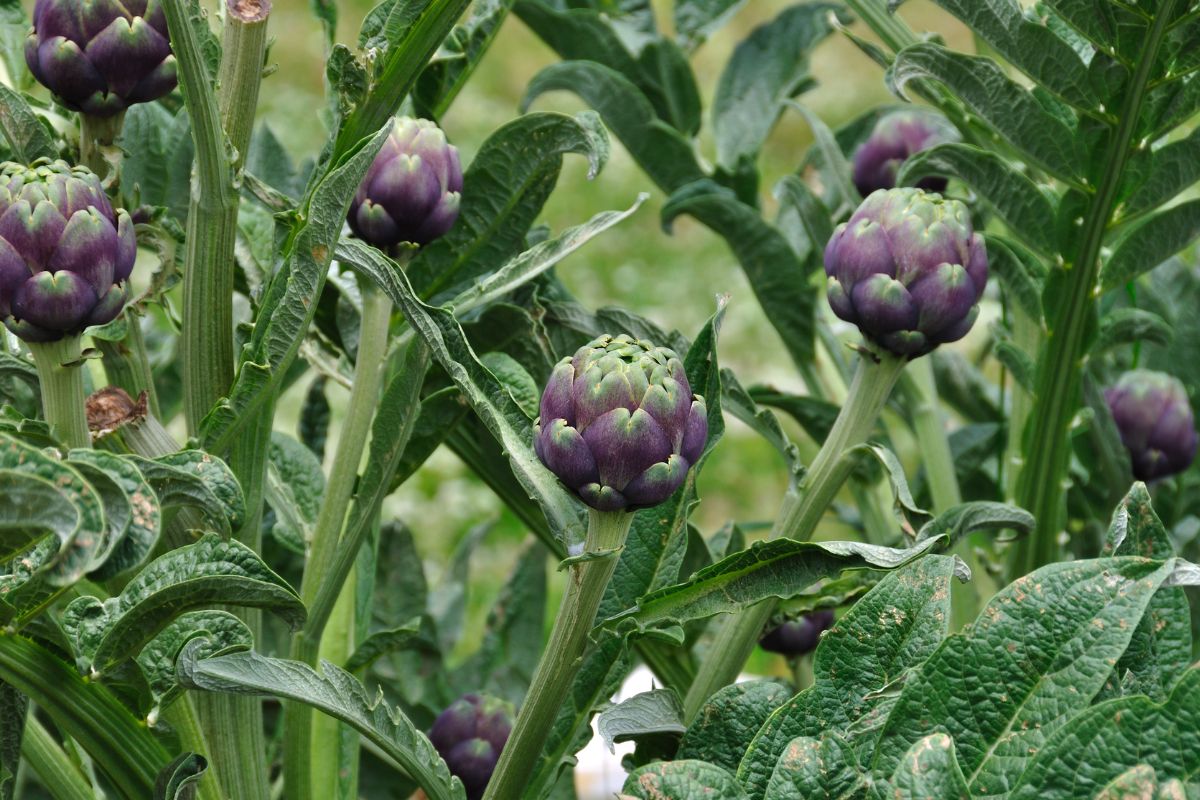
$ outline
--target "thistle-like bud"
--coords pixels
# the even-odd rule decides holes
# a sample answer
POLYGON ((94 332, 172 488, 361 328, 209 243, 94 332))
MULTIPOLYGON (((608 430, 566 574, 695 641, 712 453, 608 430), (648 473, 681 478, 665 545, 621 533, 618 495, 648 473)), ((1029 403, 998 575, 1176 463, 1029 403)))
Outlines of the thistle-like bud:
POLYGON ((815 649, 823 632, 832 626, 834 619, 834 612, 829 609, 821 609, 793 620, 787 620, 768 631, 760 638, 759 644, 765 650, 793 658, 808 654, 815 649))
POLYGON ((554 368, 541 399, 540 415, 534 426, 534 447, 541 461, 590 507, 602 511, 621 511, 653 506, 665 501, 684 481, 688 471, 701 455, 707 439, 707 413, 703 398, 693 395, 682 363, 674 351, 623 335, 604 335, 590 342, 554 368))
POLYGON ((81 332, 88 326, 105 324, 120 314, 126 299, 126 283, 136 258, 136 238, 130 216, 123 210, 114 212, 98 178, 84 167, 72 167, 61 161, 41 161, 29 167, 10 162, 0 165, 0 317, 12 332, 28 342, 51 342, 81 332))
POLYGON ((1105 390, 1105 397, 1125 447, 1129 451, 1133 475, 1140 481, 1150 481, 1184 471, 1190 466, 1196 453, 1198 437, 1192 408, 1184 386, 1170 374, 1147 370, 1135 370, 1123 374, 1115 385, 1105 390))
POLYGON ((958 340, 967 334, 978 314, 978 303, 988 280, 988 261, 983 237, 974 232, 967 208, 960 202, 910 187, 876 191, 867 197, 847 222, 837 227, 824 252, 828 300, 837 317, 856 325, 866 338, 898 356, 914 358, 928 353, 941 344, 958 340))
MULTIPOLYGON (((941 115, 923 111, 905 110, 887 114, 878 120, 869 137, 857 149, 853 158, 853 180, 860 194, 864 197, 877 190, 894 188, 901 164, 912 155, 940 144, 959 140, 957 132, 941 115)), ((916 183, 917 188, 935 192, 942 192, 948 183, 944 177, 929 176, 916 183)))
POLYGON ((512 704, 489 695, 471 693, 461 697, 439 715, 430 731, 429 737, 451 772, 463 782, 468 800, 479 800, 483 794, 513 726, 515 711, 512 704))
POLYGON ((37 0, 33 13, 33 29, 25 42, 25 57, 31 73, 70 109, 98 117, 112 116, 126 110, 131 105, 155 100, 171 92, 176 86, 176 63, 171 51, 165 14, 159 0, 37 0))
POLYGON ((393 120, 391 132, 368 170, 351 203, 347 220, 355 235, 378 248, 385 249, 403 243, 424 245, 446 234, 457 220, 463 177, 457 149, 448 143, 442 130, 434 123, 427 120, 402 117, 393 120))

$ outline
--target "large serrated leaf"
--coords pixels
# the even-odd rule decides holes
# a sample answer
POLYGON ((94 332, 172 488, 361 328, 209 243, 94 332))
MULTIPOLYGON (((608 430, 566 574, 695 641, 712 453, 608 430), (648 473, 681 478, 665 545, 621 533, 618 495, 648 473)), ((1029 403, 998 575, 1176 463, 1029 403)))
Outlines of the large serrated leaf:
POLYGON ((904 755, 892 776, 890 783, 895 796, 901 798, 937 798, 941 800, 970 800, 971 796, 964 776, 956 758, 954 741, 945 733, 934 733, 915 742, 904 755))
POLYGON ((1100 290, 1106 291, 1119 287, 1157 266, 1186 247, 1200 235, 1200 200, 1192 200, 1169 208, 1150 216, 1124 234, 1113 246, 1113 253, 1100 270, 1100 290))
POLYGON ((735 773, 744 753, 746 744, 772 713, 792 696, 793 690, 778 680, 762 679, 742 682, 724 687, 708 698, 683 736, 676 757, 680 759, 693 759, 707 761, 735 773))
POLYGON ((254 643, 252 632, 240 618, 229 612, 215 609, 207 609, 182 614, 172 621, 142 648, 136 659, 154 695, 161 706, 169 705, 184 690, 179 686, 176 670, 177 659, 184 646, 193 639, 201 639, 203 643, 196 656, 203 658, 225 654, 235 650, 250 649, 254 643))
POLYGON ((814 656, 815 684, 792 699, 773 714, 754 737, 737 771, 738 778, 751 798, 762 798, 778 761, 791 741, 799 736, 818 737, 828 730, 847 732, 852 728, 871 730, 892 704, 880 692, 934 652, 948 629, 950 614, 950 580, 956 566, 952 557, 929 556, 887 575, 824 634, 814 656))
POLYGON ((881 732, 872 767, 876 772, 891 773, 912 744, 938 729, 952 736, 974 797, 1001 797, 1011 790, 1027 763, 1055 730, 1090 703, 1102 687, 1131 638, 1152 597, 1173 570, 1173 564, 1127 556, 1049 565, 1017 580, 997 594, 964 632, 952 636, 908 679, 881 732), (966 673, 962 667, 967 664, 979 666, 966 673))
POLYGON ((1076 144, 1074 132, 1060 119, 1044 109, 1031 93, 1009 78, 993 59, 959 54, 933 43, 918 43, 899 52, 887 74, 889 82, 900 93, 911 80, 933 80, 945 84, 967 107, 990 125, 1011 145, 1026 156, 1030 161, 1053 175, 1069 182, 1078 181, 1083 160, 1076 144))
POLYGON ((78 465, 84 464, 102 472, 119 487, 128 504, 129 517, 121 536, 108 543, 106 550, 97 555, 98 566, 90 573, 93 579, 105 580, 137 566, 151 553, 161 533, 162 513, 159 499, 150 485, 133 460, 98 450, 76 449, 69 452, 68 462, 78 465))
POLYGON ((798 737, 789 742, 776 763, 765 791, 764 800, 849 800, 860 795, 865 782, 852 748, 836 733, 828 733, 819 739, 805 736, 798 737))
POLYGON ((83 597, 71 602, 68 612, 79 604, 90 604, 90 608, 82 611, 89 620, 80 633, 79 646, 95 671, 102 672, 137 654, 143 646, 184 612, 218 604, 271 610, 295 629, 304 621, 305 610, 296 593, 277 575, 268 568, 254 551, 237 541, 225 541, 214 534, 208 534, 196 543, 168 552, 145 567, 125 586, 120 595, 100 603, 93 598, 83 597))
POLYGON ((38 475, 0 468, 0 496, 5 499, 0 511, 0 562, 5 562, 27 551, 39 542, 51 535, 64 542, 74 535, 81 523, 81 509, 51 481, 38 475))
MULTIPOLYGON (((1181 679, 1165 703, 1160 705, 1143 696, 1121 698, 1098 704, 1084 711, 1054 733, 1034 757, 1009 796, 1014 800, 1072 800, 1095 795, 1129 770, 1141 764, 1150 766, 1160 781, 1177 780, 1193 787, 1200 772, 1200 667, 1192 667, 1181 679)), ((1125 797, 1115 793, 1109 797, 1125 797)))
POLYGON ((252 695, 272 695, 309 705, 351 726, 403 767, 431 800, 464 800, 465 793, 458 778, 453 777, 432 744, 402 712, 387 705, 381 695, 372 700, 363 686, 353 676, 328 661, 322 663, 320 674, 308 665, 299 662, 265 657, 254 652, 237 653, 208 659, 197 659, 198 640, 194 640, 184 647, 179 662, 179 675, 186 684, 203 690, 252 695))
POLYGON ((153 459, 132 455, 127 457, 139 470, 154 491, 163 509, 185 506, 197 509, 216 531, 226 536, 239 527, 245 514, 245 507, 240 485, 227 464, 203 451, 188 450, 153 459))
POLYGON ((724 800, 744 800, 746 795, 731 773, 714 765, 693 759, 667 762, 656 762, 640 768, 629 774, 622 790, 623 794, 641 800, 710 800, 715 797, 724 800))

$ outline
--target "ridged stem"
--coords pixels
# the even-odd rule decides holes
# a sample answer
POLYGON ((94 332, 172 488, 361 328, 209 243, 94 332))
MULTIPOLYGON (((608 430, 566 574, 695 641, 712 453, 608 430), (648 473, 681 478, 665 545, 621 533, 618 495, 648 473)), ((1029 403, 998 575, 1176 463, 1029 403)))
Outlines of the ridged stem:
MULTIPOLYGON (((387 338, 392 310, 391 300, 376 287, 363 280, 360 335, 352 390, 314 530, 300 591, 301 600, 311 609, 326 579, 338 547, 379 397, 387 351, 387 338)), ((312 708, 292 703, 288 708, 285 723, 285 784, 287 797, 299 800, 316 797, 332 797, 338 771, 336 742, 315 742, 312 708)), ((313 630, 308 626, 294 641, 292 657, 315 666, 321 650, 321 641, 336 603, 313 630)), ((337 725, 330 725, 321 732, 337 736, 337 725)), ((343 574, 337 590, 341 592, 349 577, 343 574)), ((341 607, 353 614, 353 603, 341 607)), ((339 620, 339 629, 346 620, 339 620)))
MULTIPOLYGON (((866 353, 861 357, 843 406, 829 434, 798 486, 786 495, 769 537, 807 541, 853 468, 853 462, 846 453, 867 440, 905 364, 904 360, 887 353, 877 354, 866 353)), ((754 648, 765 624, 777 606, 775 601, 767 600, 724 620, 684 700, 685 721, 691 721, 713 693, 734 681, 754 648)))
POLYGON ((569 569, 569 581, 549 640, 540 660, 527 694, 484 796, 484 800, 516 800, 520 798, 581 663, 599 605, 618 561, 618 552, 614 552, 623 545, 633 518, 631 513, 589 511, 589 524, 586 541, 586 552, 606 555, 573 564, 569 569))
POLYGON ((1177 0, 1162 0, 1125 89, 1117 124, 1101 161, 1104 168, 1080 226, 1075 256, 1061 268, 1065 272, 1038 365, 1029 434, 1025 440, 1025 463, 1017 478, 1016 501, 1035 516, 1036 524, 1033 534, 1016 542, 1010 577, 1019 577, 1058 559, 1060 552, 1058 537, 1063 528, 1065 485, 1070 449, 1069 426, 1079 406, 1087 336, 1095 310, 1095 294, 1100 265, 1100 254, 1136 134, 1147 89, 1177 0))
POLYGON ((21 755, 35 771, 46 789, 55 800, 95 800, 95 791, 87 779, 49 731, 33 714, 29 714, 25 726, 25 733, 21 743, 21 755))
POLYGON ((80 161, 102 180, 106 177, 110 165, 104 160, 103 149, 114 143, 122 128, 125 113, 123 111, 115 115, 100 117, 84 114, 80 116, 80 161))
POLYGON ((65 337, 55 342, 43 343, 27 343, 33 356, 39 376, 44 416, 60 440, 69 448, 87 448, 91 446, 91 437, 87 426, 83 377, 83 363, 81 359, 80 335, 65 337))
POLYGON ((139 317, 126 309, 127 334, 123 340, 114 341, 93 337, 93 342, 102 355, 102 361, 109 384, 120 387, 136 399, 143 390, 147 393, 149 410, 156 418, 161 415, 139 317))

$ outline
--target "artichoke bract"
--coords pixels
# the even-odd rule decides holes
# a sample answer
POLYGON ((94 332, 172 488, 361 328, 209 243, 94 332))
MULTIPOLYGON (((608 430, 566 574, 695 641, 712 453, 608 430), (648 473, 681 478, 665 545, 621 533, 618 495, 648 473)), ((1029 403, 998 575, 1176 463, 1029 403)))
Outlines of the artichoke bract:
POLYGON ((463 175, 457 149, 448 143, 443 131, 434 123, 427 120, 402 117, 393 120, 391 132, 367 172, 350 205, 347 222, 358 237, 382 250, 404 243, 424 245, 442 236, 451 229, 458 217, 463 175))
POLYGON ((159 0, 37 0, 33 13, 33 29, 25 41, 25 59, 33 76, 69 108, 95 117, 107 117, 123 112, 131 105, 155 100, 171 92, 176 86, 176 62, 171 50, 165 14, 159 0))
POLYGON ((126 284, 136 259, 136 239, 132 220, 124 210, 114 211, 97 177, 84 167, 72 167, 61 161, 42 162, 29 166, 8 162, 0 165, 0 317, 12 332, 27 342, 49 342, 82 332, 86 327, 108 323, 120 313, 126 300, 126 284))
POLYGON ((539 417, 534 426, 534 446, 539 459, 590 507, 606 513, 654 506, 664 501, 684 482, 688 471, 700 457, 707 439, 707 414, 704 399, 693 394, 682 363, 674 351, 626 336, 603 335, 555 365, 541 399, 539 417))
POLYGON ((974 231, 967 209, 963 203, 911 187, 876 191, 865 199, 848 221, 837 227, 824 252, 828 302, 838 317, 857 326, 866 338, 899 357, 914 358, 928 353, 941 344, 955 341, 966 335, 978 315, 978 304, 988 278, 988 261, 983 237, 974 231))
POLYGON ((429 732, 429 738, 453 774, 463 782, 468 800, 480 800, 511 731, 516 711, 511 703, 485 694, 470 693, 459 698, 438 716, 429 732))
POLYGON ((814 650, 819 642, 821 634, 834 624, 834 612, 829 609, 821 609, 794 620, 788 620, 766 632, 760 639, 759 644, 765 650, 794 658, 808 654, 814 650))
MULTIPOLYGON (((957 131, 939 116, 929 112, 905 110, 891 113, 880 118, 867 139, 855 152, 853 159, 853 183, 864 197, 877 190, 893 188, 901 165, 912 155, 940 144, 959 140, 957 131)), ((928 176, 917 182, 916 187, 929 191, 939 192, 945 189, 947 182, 943 176, 928 176)))
POLYGON ((1134 477, 1142 481, 1150 481, 1182 472, 1190 466, 1196 454, 1198 437, 1192 408, 1185 387, 1172 375, 1148 370, 1135 370, 1123 374, 1116 384, 1106 389, 1104 394, 1123 443, 1129 453, 1134 477))

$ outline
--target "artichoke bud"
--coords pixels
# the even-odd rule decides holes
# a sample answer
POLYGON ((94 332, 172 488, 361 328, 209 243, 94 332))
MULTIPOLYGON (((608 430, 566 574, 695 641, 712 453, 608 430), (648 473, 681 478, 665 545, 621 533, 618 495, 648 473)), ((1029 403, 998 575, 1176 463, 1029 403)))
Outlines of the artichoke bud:
POLYGON ((759 645, 765 650, 793 658, 805 655, 815 650, 823 632, 832 626, 834 619, 834 612, 830 609, 820 609, 797 619, 784 621, 766 632, 760 639, 759 645))
POLYGON ((463 177, 457 149, 448 143, 442 129, 428 120, 399 117, 393 120, 391 132, 369 168, 350 205, 347 221, 355 235, 375 247, 387 249, 405 242, 423 246, 446 234, 457 221, 463 177))
POLYGON ((33 13, 33 28, 25 41, 25 57, 31 74, 69 108, 95 117, 108 117, 123 112, 131 105, 155 100, 171 92, 176 87, 176 62, 171 50, 166 19, 160 0, 37 0, 33 13))
POLYGON ((556 365, 541 397, 540 414, 534 426, 534 445, 539 459, 592 509, 609 512, 651 507, 664 501, 679 488, 703 451, 708 436, 707 415, 704 399, 692 393, 683 365, 674 351, 626 336, 603 335, 556 365))
POLYGON ((978 314, 978 304, 987 283, 988 260, 982 235, 975 233, 965 204, 914 188, 879 190, 868 196, 847 222, 837 226, 824 252, 828 300, 836 316, 857 326, 866 338, 899 357, 915 358, 966 335, 978 314))
POLYGON ((515 717, 515 709, 511 703, 488 695, 472 693, 459 698, 438 716, 429 733, 430 740, 447 765, 451 773, 462 781, 468 800, 480 800, 511 731, 515 717))
MULTIPOLYGON (((959 137, 957 132, 942 116, 929 112, 906 110, 887 114, 878 120, 870 135, 855 152, 853 159, 853 181, 859 192, 864 197, 877 190, 893 188, 900 168, 907 159, 917 153, 943 143, 957 141, 959 137)), ((946 188, 946 178, 938 176, 926 176, 915 185, 927 191, 940 192, 946 188)))
POLYGON ((1116 384, 1106 389, 1104 394, 1123 443, 1129 453, 1134 477, 1142 481, 1150 481, 1182 472, 1190 466, 1196 453, 1198 439, 1193 412, 1185 387, 1172 375, 1148 370, 1135 370, 1123 374, 1116 384))
POLYGON ((86 327, 108 323, 121 312, 127 297, 127 283, 136 257, 136 241, 133 223, 125 210, 114 211, 96 176, 84 167, 72 167, 62 161, 49 162, 42 160, 29 167, 11 162, 0 164, 0 317, 13 333, 28 342, 48 342, 81 333, 86 327))

